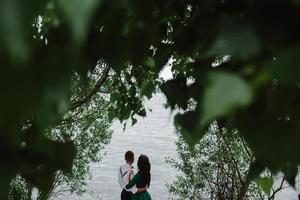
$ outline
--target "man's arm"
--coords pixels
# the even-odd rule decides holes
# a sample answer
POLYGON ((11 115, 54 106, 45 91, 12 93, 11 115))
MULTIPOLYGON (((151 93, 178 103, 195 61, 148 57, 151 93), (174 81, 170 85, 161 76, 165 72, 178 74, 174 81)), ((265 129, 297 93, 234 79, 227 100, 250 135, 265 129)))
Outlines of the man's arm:
POLYGON ((121 173, 121 168, 122 167, 118 168, 118 182, 121 188, 124 188, 125 184, 124 185, 123 179, 121 173))

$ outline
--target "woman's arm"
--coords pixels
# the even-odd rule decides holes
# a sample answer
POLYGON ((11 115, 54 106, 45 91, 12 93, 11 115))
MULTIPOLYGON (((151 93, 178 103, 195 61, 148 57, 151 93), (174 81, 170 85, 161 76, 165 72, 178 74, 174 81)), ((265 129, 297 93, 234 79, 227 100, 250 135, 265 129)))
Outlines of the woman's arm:
POLYGON ((125 186, 129 183, 131 174, 132 174, 132 171, 130 170, 128 170, 125 174, 123 178, 124 186, 125 186))
POLYGON ((128 189, 132 187, 136 184, 137 180, 138 180, 139 174, 136 174, 133 179, 129 181, 129 182, 126 186, 125 188, 128 189))

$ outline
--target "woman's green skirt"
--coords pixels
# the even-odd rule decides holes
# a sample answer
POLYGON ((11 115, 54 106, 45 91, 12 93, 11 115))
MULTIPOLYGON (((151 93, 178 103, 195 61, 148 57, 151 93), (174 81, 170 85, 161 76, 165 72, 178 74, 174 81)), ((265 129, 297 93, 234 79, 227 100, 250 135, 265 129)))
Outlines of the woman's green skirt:
POLYGON ((151 197, 149 193, 147 192, 143 192, 141 193, 137 193, 132 196, 132 200, 151 200, 151 197))

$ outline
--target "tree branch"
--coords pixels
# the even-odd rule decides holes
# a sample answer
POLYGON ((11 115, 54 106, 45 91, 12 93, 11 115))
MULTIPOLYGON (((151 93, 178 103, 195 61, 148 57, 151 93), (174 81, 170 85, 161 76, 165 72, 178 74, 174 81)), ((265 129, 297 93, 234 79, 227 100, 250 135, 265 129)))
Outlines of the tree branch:
POLYGON ((274 191, 273 192, 273 193, 269 199, 270 200, 274 199, 275 198, 275 194, 281 190, 283 189, 284 177, 283 177, 281 181, 281 183, 279 187, 280 188, 278 188, 274 191))
POLYGON ((82 100, 74 101, 71 102, 69 106, 69 111, 72 111, 84 104, 88 102, 100 89, 101 87, 105 82, 108 76, 110 69, 110 67, 106 67, 105 69, 104 67, 103 73, 89 94, 85 96, 82 100))
POLYGON ((253 159, 253 154, 251 154, 249 149, 248 148, 247 144, 245 142, 243 137, 241 137, 243 136, 239 137, 246 152, 251 160, 253 159))

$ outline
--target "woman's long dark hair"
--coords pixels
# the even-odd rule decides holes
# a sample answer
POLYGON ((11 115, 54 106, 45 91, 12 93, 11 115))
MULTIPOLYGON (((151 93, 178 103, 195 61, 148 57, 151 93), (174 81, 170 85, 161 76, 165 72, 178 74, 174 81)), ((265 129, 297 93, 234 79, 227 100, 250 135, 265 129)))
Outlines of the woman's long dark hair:
POLYGON ((148 187, 150 186, 151 176, 150 172, 151 168, 151 165, 149 159, 146 155, 140 155, 138 159, 137 165, 139 170, 139 172, 143 181, 148 185, 148 187))

